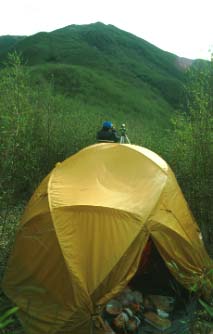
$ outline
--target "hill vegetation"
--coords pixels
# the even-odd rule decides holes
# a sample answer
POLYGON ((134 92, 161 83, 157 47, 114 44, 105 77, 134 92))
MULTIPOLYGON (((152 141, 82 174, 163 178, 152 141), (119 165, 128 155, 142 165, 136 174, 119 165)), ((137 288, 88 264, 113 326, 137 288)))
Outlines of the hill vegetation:
MULTIPOLYGON (((135 88, 139 88, 143 97, 143 89, 154 91, 155 95, 160 95, 168 102, 172 104, 179 103, 179 99, 183 89, 183 84, 184 74, 179 65, 178 57, 174 55, 159 49, 147 42, 137 37, 110 25, 107 26, 101 23, 78 26, 73 25, 48 33, 42 32, 32 36, 24 38, 18 43, 11 45, 10 51, 16 51, 22 54, 27 64, 31 66, 41 64, 67 64, 77 66, 84 72, 85 68, 89 69, 103 77, 111 75, 119 81, 123 81, 135 88)), ((6 54, 4 50, 0 52, 0 59, 4 59, 6 54)), ((64 69, 59 66, 57 70, 59 75, 60 68, 64 76, 64 69)), ((69 73, 69 67, 65 68, 69 73)), ((72 67, 70 69, 72 76, 72 67)), ((79 81, 82 81, 80 76, 79 81)))
POLYGON ((0 36, 0 54, 7 54, 8 51, 11 50, 12 47, 16 47, 14 46, 20 41, 26 37, 24 36, 13 36, 7 35, 5 36, 0 36))

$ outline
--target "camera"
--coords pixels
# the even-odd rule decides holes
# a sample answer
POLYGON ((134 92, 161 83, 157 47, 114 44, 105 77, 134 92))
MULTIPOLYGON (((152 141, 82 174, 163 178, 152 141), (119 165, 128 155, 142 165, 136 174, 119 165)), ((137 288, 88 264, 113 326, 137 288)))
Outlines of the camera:
POLYGON ((120 130, 121 132, 121 136, 125 136, 126 132, 126 125, 123 123, 121 126, 120 130))

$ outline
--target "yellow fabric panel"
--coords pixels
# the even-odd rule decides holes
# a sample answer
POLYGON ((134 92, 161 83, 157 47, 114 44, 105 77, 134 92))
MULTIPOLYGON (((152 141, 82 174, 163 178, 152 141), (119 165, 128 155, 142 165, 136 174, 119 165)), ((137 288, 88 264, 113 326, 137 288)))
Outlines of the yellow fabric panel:
MULTIPOLYGON (((84 333, 85 326, 85 334, 89 332, 91 324, 92 313, 94 313, 97 305, 103 304, 121 291, 126 286, 137 270, 142 252, 148 238, 148 231, 144 228, 141 229, 139 222, 124 212, 116 212, 109 210, 103 212, 103 208, 96 208, 95 215, 92 208, 74 207, 75 228, 80 232, 79 236, 75 231, 71 238, 67 238, 72 242, 75 253, 69 253, 70 257, 69 266, 70 271, 80 279, 80 273, 82 273, 81 278, 82 284, 73 280, 76 289, 82 289, 86 288, 88 292, 88 298, 87 305, 91 304, 93 308, 90 312, 90 317, 87 323, 81 324, 86 318, 82 314, 82 317, 73 321, 72 315, 73 326, 69 321, 59 333, 84 333), (131 229, 137 231, 140 226, 140 231, 134 240, 130 242, 131 229), (88 287, 92 282, 96 289, 88 287), (133 228, 128 228, 129 219, 133 228), (123 243, 125 251, 120 248, 123 243), (110 224, 112 219, 115 226, 110 224), (76 240, 78 240, 78 244, 76 247, 76 240), (89 218, 85 221, 85 217, 89 218), (117 239, 117 232, 119 236, 117 239), (118 254, 122 251, 121 255, 118 254)), ((67 215, 71 219, 67 219, 67 224, 72 224, 72 219, 71 210, 67 208, 67 215)), ((85 300, 79 300, 79 304, 85 303, 85 300)), ((66 249, 71 248, 71 245, 67 245, 66 249)), ((67 234, 69 234, 70 227, 68 227, 67 234)))
POLYGON ((168 211, 172 212, 172 214, 179 223, 181 227, 190 240, 198 247, 200 246, 200 239, 197 237, 200 232, 198 225, 196 224, 190 209, 178 184, 174 175, 171 169, 168 174, 168 177, 166 185, 161 197, 161 205, 168 211))
POLYGON ((141 219, 146 220, 159 198, 167 178, 165 171, 161 170, 156 164, 144 155, 137 151, 125 145, 114 144, 95 145, 81 151, 65 161, 52 172, 49 184, 49 203, 53 209, 58 207, 82 205, 89 206, 98 206, 112 208, 119 210, 130 212, 136 215, 140 215, 141 219))
POLYGON ((206 252, 198 225, 196 224, 179 186, 171 169, 168 173, 168 177, 166 185, 163 191, 159 202, 155 209, 150 216, 147 222, 147 227, 161 255, 166 263, 172 261, 172 263, 177 265, 178 269, 174 266, 169 268, 178 281, 188 289, 196 283, 202 285, 202 281, 207 271, 213 268, 213 263, 206 252))
POLYGON ((141 227, 141 222, 127 213, 116 210, 98 207, 93 208, 84 206, 76 206, 78 207, 54 209, 52 213, 56 233, 69 271, 79 289, 83 289, 89 297, 93 292, 109 274, 129 247, 140 231, 141 227))
POLYGON ((76 309, 75 294, 70 276, 67 270, 50 217, 46 215, 35 219, 27 224, 18 232, 14 248, 9 261, 7 271, 4 277, 3 286, 5 293, 20 307, 20 312, 19 316, 23 323, 27 334, 38 334, 49 333, 53 334, 58 327, 59 329, 76 309))
POLYGON ((119 261, 114 267, 110 273, 105 279, 97 288, 94 292, 92 296, 93 303, 97 305, 104 304, 109 300, 121 292, 127 285, 136 272, 140 261, 143 250, 149 237, 149 233, 147 229, 143 227, 138 235, 135 239, 130 245, 119 261))
POLYGON ((57 333, 58 334, 107 334, 105 330, 101 329, 94 328, 94 325, 92 325, 92 320, 90 320, 79 328, 76 328, 73 332, 71 331, 70 330, 68 325, 66 326, 57 333))
POLYGON ((197 270, 198 272, 202 272, 202 266, 198 266, 199 262, 196 256, 192 251, 192 247, 190 243, 184 239, 181 235, 176 233, 176 231, 160 224, 155 223, 156 229, 152 228, 151 232, 151 236, 154 241, 158 246, 158 250, 162 250, 160 252, 161 256, 164 252, 164 260, 167 261, 166 257, 172 260, 183 268, 190 271, 197 270))
POLYGON ((127 213, 109 209, 97 208, 95 213, 92 208, 84 207, 76 207, 71 209, 66 207, 53 211, 55 229, 47 216, 41 217, 38 224, 37 218, 24 226, 17 237, 15 250, 10 261, 10 268, 16 269, 5 278, 5 289, 7 293, 21 308, 20 317, 28 334, 42 333, 62 333, 60 327, 65 325, 69 333, 73 333, 81 327, 85 320, 89 323, 95 305, 101 297, 103 301, 110 298, 124 287, 137 270, 137 265, 146 240, 140 221, 127 213), (96 298, 91 296, 96 288, 96 298), (58 240, 63 254, 58 247, 58 240), (27 248, 31 252, 25 253, 27 248), (57 318, 53 318, 57 312, 57 318), (100 287, 97 295, 98 286, 100 287), (69 271, 67 272, 66 265, 69 271))
POLYGON ((108 334, 104 331, 100 331, 95 328, 94 329, 92 318, 92 316, 89 317, 89 319, 87 314, 86 317, 83 315, 82 316, 82 320, 79 327, 79 322, 77 322, 78 324, 78 326, 73 328, 72 325, 72 320, 74 319, 70 319, 70 321, 66 322, 64 326, 56 333, 58 334, 108 334))
POLYGON ((195 251, 193 255, 196 259, 194 260, 202 266, 206 265, 205 264, 206 260, 208 265, 210 262, 203 242, 201 233, 199 228, 195 221, 190 209, 178 184, 172 171, 170 170, 165 188, 161 196, 161 199, 158 206, 155 211, 150 217, 150 219, 158 221, 163 225, 165 225, 169 228, 179 233, 186 241, 190 243, 192 247, 195 251))
POLYGON ((158 155, 154 152, 144 147, 138 146, 139 145, 134 145, 130 144, 132 145, 127 145, 129 149, 135 150, 136 151, 145 156, 150 160, 150 162, 154 163, 155 164, 163 171, 167 174, 168 172, 169 167, 165 160, 164 160, 158 155))
MULTIPOLYGON (((194 254, 194 250, 190 244, 184 240, 181 236, 176 234, 174 231, 169 229, 165 227, 161 227, 161 229, 152 231, 151 236, 160 254, 164 260, 166 265, 178 282, 180 282, 185 288, 189 289, 196 283, 201 289, 202 280, 204 276, 204 266, 197 262, 196 264, 197 257, 194 254)), ((204 260, 205 263, 205 257, 204 260)))

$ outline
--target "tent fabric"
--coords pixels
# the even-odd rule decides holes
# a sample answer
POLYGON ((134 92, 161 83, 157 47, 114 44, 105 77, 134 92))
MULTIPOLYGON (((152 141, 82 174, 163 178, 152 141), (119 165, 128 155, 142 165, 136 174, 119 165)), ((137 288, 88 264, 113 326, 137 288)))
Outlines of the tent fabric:
POLYGON ((20 225, 3 283, 4 292, 20 307, 20 318, 28 334, 36 334, 89 333, 92 325, 92 317, 98 305, 102 305, 117 294, 122 291, 137 271, 143 251, 150 237, 151 238, 170 271, 181 284, 189 290, 196 283, 204 295, 208 294, 210 286, 201 284, 207 272, 213 265, 205 249, 199 229, 190 211, 173 173, 167 163, 160 157, 146 148, 127 144, 103 143, 89 146, 57 165, 42 182, 33 195, 27 206, 20 225))

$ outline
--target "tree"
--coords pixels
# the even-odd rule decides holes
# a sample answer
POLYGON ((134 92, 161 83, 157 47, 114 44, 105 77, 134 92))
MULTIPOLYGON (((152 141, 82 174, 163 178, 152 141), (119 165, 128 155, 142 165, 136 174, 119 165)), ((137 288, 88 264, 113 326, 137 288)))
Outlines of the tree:
POLYGON ((193 212, 201 228, 204 238, 209 244, 213 239, 213 229, 211 226, 211 221, 213 214, 212 197, 213 199, 213 176, 212 172, 213 168, 213 85, 213 61, 207 62, 197 61, 190 69, 187 75, 186 90, 186 99, 185 108, 175 116, 175 139, 173 157, 173 161, 176 170, 176 174, 193 212))

